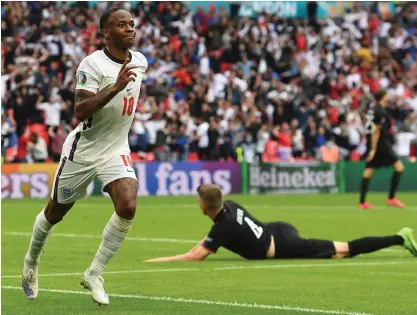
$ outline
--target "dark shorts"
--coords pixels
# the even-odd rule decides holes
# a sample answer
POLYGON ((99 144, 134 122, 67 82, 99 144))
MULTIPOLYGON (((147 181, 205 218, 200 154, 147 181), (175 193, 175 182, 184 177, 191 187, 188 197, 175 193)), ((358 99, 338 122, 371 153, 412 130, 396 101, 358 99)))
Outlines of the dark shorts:
POLYGON ((376 152, 373 160, 372 160, 368 162, 367 161, 366 168, 371 168, 375 169, 379 168, 388 167, 392 166, 395 162, 399 160, 398 156, 397 156, 391 148, 387 148, 389 149, 378 151, 376 152))
POLYGON ((308 239, 302 238, 295 227, 290 224, 283 222, 273 222, 271 223, 267 223, 267 230, 274 236, 275 248, 275 258, 281 259, 302 258, 331 258, 336 254, 333 242, 328 240, 308 239))

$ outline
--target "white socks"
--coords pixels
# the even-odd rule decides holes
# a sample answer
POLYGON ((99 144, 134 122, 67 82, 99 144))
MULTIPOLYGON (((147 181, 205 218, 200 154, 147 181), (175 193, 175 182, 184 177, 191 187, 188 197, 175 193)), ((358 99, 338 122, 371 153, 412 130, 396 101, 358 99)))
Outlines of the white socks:
POLYGON ((126 235, 130 229, 132 224, 133 220, 127 220, 120 217, 114 212, 105 228, 102 237, 102 241, 91 265, 89 271, 90 275, 100 276, 103 272, 107 264, 116 253, 120 247, 126 235))
MULTIPOLYGON (((90 274, 98 276, 102 274, 104 269, 109 261, 115 254, 121 245, 128 231, 130 230, 133 220, 127 220, 120 217, 114 212, 103 232, 102 241, 98 250, 90 267, 90 274)), ((37 216, 33 227, 33 231, 28 251, 25 257, 25 264, 34 269, 38 266, 43 249, 45 247, 49 235, 52 231, 54 226, 48 222, 44 214, 44 208, 37 216)))
POLYGON ((25 257, 25 263, 31 267, 36 268, 39 263, 43 248, 44 248, 47 242, 47 239, 53 228, 53 226, 47 220, 44 213, 44 208, 37 216, 33 227, 33 231, 28 251, 25 257))

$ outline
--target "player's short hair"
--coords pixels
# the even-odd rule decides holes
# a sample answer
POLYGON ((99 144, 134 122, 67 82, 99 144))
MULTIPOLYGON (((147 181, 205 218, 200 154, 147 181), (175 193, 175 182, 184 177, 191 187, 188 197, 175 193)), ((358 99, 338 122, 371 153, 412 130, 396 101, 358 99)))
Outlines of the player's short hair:
POLYGON ((216 185, 212 184, 202 184, 197 188, 197 192, 199 196, 202 203, 207 207, 207 211, 215 211, 219 210, 222 206, 223 202, 222 192, 220 188, 216 185))
POLYGON ((377 102, 380 102, 387 94, 388 93, 386 89, 380 89, 375 92, 374 97, 377 102))
POLYGON ((111 15, 112 14, 117 11, 121 10, 125 10, 119 7, 114 7, 105 11, 100 18, 100 30, 102 30, 108 22, 111 15))

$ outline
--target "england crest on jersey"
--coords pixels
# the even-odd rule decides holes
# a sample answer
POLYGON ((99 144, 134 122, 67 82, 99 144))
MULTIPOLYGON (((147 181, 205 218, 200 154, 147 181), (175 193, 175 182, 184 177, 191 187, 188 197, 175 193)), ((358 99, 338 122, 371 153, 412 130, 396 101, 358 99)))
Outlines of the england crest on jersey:
POLYGON ((73 189, 71 188, 62 188, 62 195, 64 199, 69 199, 73 194, 73 189))

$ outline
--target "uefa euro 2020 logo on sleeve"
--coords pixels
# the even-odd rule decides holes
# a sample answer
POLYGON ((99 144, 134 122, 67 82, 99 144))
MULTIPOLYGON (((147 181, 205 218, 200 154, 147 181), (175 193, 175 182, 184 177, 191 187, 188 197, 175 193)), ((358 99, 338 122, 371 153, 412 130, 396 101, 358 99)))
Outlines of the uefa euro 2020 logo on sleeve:
POLYGON ((71 188, 62 188, 62 194, 64 199, 68 199, 69 198, 73 195, 73 189, 71 188))
POLYGON ((77 81, 78 85, 82 86, 86 84, 87 80, 87 76, 85 72, 81 71, 80 71, 77 76, 77 81))

